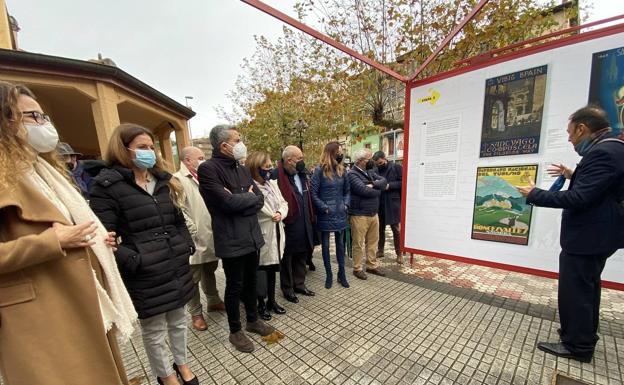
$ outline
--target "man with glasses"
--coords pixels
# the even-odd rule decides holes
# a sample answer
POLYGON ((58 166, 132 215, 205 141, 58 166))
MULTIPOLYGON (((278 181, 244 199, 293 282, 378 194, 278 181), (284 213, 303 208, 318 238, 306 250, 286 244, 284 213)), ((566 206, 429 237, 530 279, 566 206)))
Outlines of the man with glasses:
POLYGON ((355 152, 354 157, 355 163, 348 175, 350 185, 351 199, 349 209, 352 239, 353 271, 354 276, 363 280, 368 278, 362 267, 362 256, 366 253, 366 271, 374 275, 385 276, 378 266, 375 253, 377 249, 379 236, 379 221, 378 214, 381 192, 386 190, 388 186, 386 179, 376 174, 373 170, 375 164, 372 158, 372 152, 365 148, 355 152))
POLYGON ((599 313, 601 290, 601 275, 607 259, 618 249, 624 248, 624 141, 614 138, 606 113, 602 109, 591 105, 580 109, 570 116, 567 129, 568 139, 582 158, 574 171, 562 165, 553 165, 548 172, 554 176, 562 175, 571 182, 567 191, 550 191, 537 188, 533 185, 518 188, 528 203, 537 206, 563 209, 561 224, 558 290, 558 307, 560 319, 560 342, 538 342, 537 348, 555 356, 574 359, 583 362, 590 362, 598 339, 599 313))
POLYGON ((285 235, 285 248, 280 268, 280 281, 285 300, 297 304, 299 300, 296 294, 301 294, 305 296, 315 296, 314 292, 305 286, 306 261, 314 247, 313 237, 314 233, 314 215, 310 191, 310 183, 307 177, 303 151, 296 146, 290 144, 282 151, 282 158, 275 171, 280 190, 289 207, 288 215, 283 219, 285 235))

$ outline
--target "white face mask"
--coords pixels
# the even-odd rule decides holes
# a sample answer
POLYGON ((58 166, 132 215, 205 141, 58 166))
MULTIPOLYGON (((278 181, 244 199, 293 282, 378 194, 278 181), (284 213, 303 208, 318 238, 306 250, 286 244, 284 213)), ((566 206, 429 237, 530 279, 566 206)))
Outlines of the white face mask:
POLYGON ((200 165, 206 161, 204 160, 198 160, 195 166, 192 162, 191 165, 195 172, 196 171, 198 170, 200 165))
POLYGON ((247 156, 247 149, 244 143, 239 141, 236 145, 232 146, 228 143, 225 143, 232 147, 233 151, 233 156, 235 160, 240 161, 241 159, 245 159, 247 156))
POLYGON ((54 126, 49 121, 41 125, 29 123, 23 123, 28 133, 28 140, 32 147, 39 153, 46 153, 54 150, 59 142, 59 138, 58 133, 54 126))

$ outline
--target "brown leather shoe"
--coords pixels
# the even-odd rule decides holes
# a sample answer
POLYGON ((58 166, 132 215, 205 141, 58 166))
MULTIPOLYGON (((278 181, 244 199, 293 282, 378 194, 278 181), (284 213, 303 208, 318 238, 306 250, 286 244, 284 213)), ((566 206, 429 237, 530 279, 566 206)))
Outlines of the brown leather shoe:
POLYGON ((385 277, 386 274, 381 270, 378 268, 374 268, 376 269, 367 269, 367 273, 368 273, 379 276, 384 277, 385 277))
POLYGON ((354 271, 353 274, 356 278, 363 280, 365 280, 367 279, 367 275, 361 270, 357 271, 354 271))
POLYGON ((210 305, 207 307, 207 311, 209 312, 224 311, 226 310, 225 306, 226 305, 222 302, 212 305, 210 305))
POLYGON ((192 316, 192 324, 194 329, 199 331, 203 331, 207 330, 207 325, 203 316, 204 315, 194 315, 196 316, 192 316))
POLYGON ((396 263, 400 265, 402 265, 404 263, 403 259, 403 255, 401 254, 397 254, 396 259, 396 263))

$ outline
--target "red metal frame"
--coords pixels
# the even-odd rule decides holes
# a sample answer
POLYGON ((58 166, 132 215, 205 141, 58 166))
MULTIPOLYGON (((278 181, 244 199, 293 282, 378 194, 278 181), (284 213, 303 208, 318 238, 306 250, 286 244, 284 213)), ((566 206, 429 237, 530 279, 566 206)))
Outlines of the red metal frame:
POLYGON ((624 15, 619 15, 589 23, 568 28, 551 33, 506 46, 501 48, 492 50, 479 55, 475 56, 456 62, 455 65, 458 66, 471 63, 473 61, 482 57, 488 57, 490 58, 497 54, 544 40, 574 32, 580 31, 582 29, 589 28, 598 25, 622 19, 624 19, 624 15))
MULTIPOLYGON (((402 200, 401 229, 405 228, 406 207, 407 169, 409 165, 409 147, 410 143, 409 130, 410 122, 409 117, 409 103, 412 89, 441 80, 507 61, 549 50, 624 32, 624 24, 616 25, 567 37, 516 51, 481 62, 477 64, 456 69, 425 79, 409 83, 406 87, 406 95, 404 139, 405 143, 402 188, 402 200)), ((405 233, 401 231, 401 247, 403 251, 478 265, 550 278, 557 278, 559 274, 554 272, 495 262, 441 253, 425 250, 409 248, 405 248, 405 233)), ((624 283, 608 281, 602 281, 603 287, 617 290, 624 291, 624 283)), ((610 21, 614 18, 610 18, 592 24, 600 24, 610 21)), ((619 18, 624 18, 624 14, 619 18)))
MULTIPOLYGON (((417 81, 415 79, 482 8, 489 0, 481 0, 475 7, 454 29, 416 71, 414 75, 408 79, 385 66, 361 54, 258 0, 240 0, 316 38, 388 75, 406 84, 404 118, 404 133, 405 143, 403 164, 401 228, 405 228, 406 205, 407 169, 409 165, 409 127, 411 90, 416 87, 506 61, 548 50, 622 32, 624 32, 624 24, 618 25, 584 33, 526 48, 511 53, 480 61, 476 64, 460 68, 417 81)), ((479 265, 551 278, 557 278, 559 274, 548 271, 464 257, 405 247, 405 232, 401 230, 401 249, 404 251, 479 265)), ((490 56, 542 40, 624 18, 624 14, 591 23, 570 28, 503 48, 491 51, 479 56, 490 56)), ((624 284, 610 281, 602 281, 604 287, 624 291, 624 284)), ((469 63, 476 58, 471 58, 455 63, 459 65, 469 63)))
POLYGON ((288 24, 337 49, 402 82, 407 84, 415 79, 437 56, 463 28, 467 23, 471 21, 489 0, 481 0, 464 19, 460 22, 416 71, 410 78, 408 78, 379 63, 361 54, 324 34, 321 33, 276 9, 259 0, 240 0, 243 2, 254 7, 259 10, 268 14, 287 24, 288 24))
MULTIPOLYGON (((405 251, 405 221, 406 209, 405 211, 406 203, 406 192, 407 184, 406 186, 409 148, 410 142, 405 138, 409 138, 409 123, 410 117, 411 95, 411 88, 408 83, 405 88, 404 124, 404 131, 403 135, 404 141, 403 158, 402 177, 401 200, 401 223, 400 240, 401 250, 405 251)), ((410 256, 410 265, 411 265, 414 257, 410 256)))
POLYGON ((380 71, 385 73, 394 78, 404 83, 407 83, 408 79, 402 75, 383 65, 359 53, 339 42, 315 30, 293 18, 258 0, 240 0, 245 3, 254 7, 286 23, 339 50, 351 56, 356 59, 361 61, 380 71))
POLYGON ((463 28, 467 23, 473 19, 482 8, 486 5, 489 0, 481 0, 469 14, 464 17, 464 18, 453 30, 441 43, 437 48, 418 68, 414 74, 409 78, 410 82, 415 80, 418 75, 426 68, 451 41, 463 28))

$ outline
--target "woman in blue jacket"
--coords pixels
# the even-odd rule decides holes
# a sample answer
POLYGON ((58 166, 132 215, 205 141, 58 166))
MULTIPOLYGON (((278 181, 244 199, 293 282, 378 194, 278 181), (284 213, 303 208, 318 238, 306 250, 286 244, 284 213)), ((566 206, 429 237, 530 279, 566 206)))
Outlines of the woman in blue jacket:
POLYGON ((329 251, 329 236, 332 231, 335 237, 337 261, 339 265, 338 276, 338 282, 345 288, 349 287, 346 277, 344 265, 345 261, 344 231, 347 227, 349 198, 349 184, 344 166, 342 162, 344 156, 339 142, 332 141, 326 145, 320 159, 320 164, 315 170, 312 177, 312 198, 317 214, 317 226, 322 235, 321 239, 323 260, 326 272, 326 281, 325 285, 327 289, 331 288, 333 280, 329 251))

